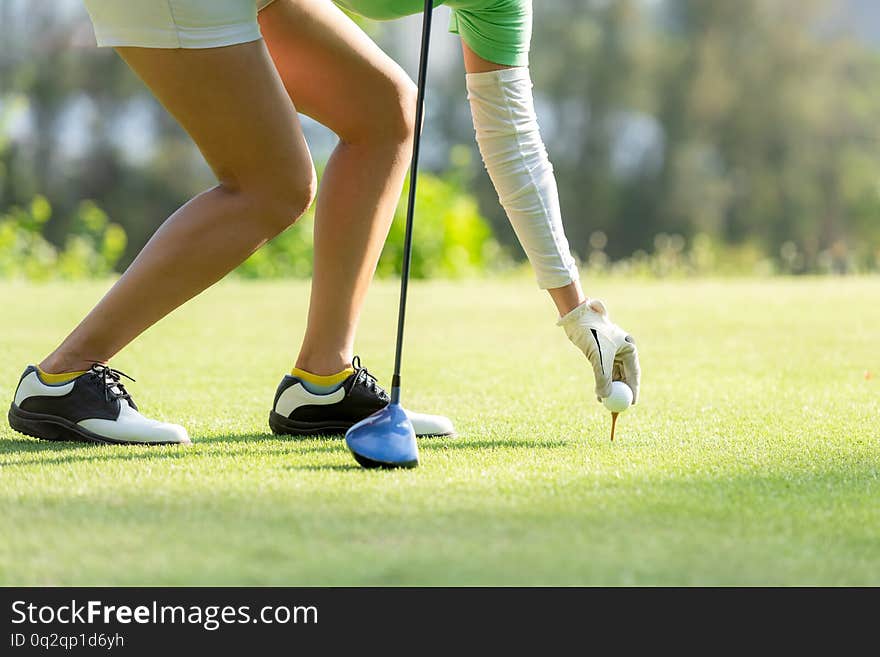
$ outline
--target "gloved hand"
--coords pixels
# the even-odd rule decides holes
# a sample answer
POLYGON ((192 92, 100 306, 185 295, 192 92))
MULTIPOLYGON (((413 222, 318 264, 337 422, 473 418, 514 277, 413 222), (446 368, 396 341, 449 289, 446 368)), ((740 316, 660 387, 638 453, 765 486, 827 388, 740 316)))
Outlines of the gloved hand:
POLYGON ((600 401, 610 394, 612 380, 621 380, 631 388, 633 393, 633 404, 637 403, 639 395, 640 369, 637 349, 633 338, 625 331, 610 321, 606 307, 602 301, 589 298, 585 303, 558 320, 558 324, 563 327, 570 340, 585 354, 593 368, 596 384, 595 392, 600 401))

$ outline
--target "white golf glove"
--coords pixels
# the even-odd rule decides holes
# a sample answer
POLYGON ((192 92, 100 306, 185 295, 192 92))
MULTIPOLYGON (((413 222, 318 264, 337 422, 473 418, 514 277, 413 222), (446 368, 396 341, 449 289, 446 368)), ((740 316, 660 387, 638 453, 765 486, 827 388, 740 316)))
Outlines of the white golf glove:
POLYGON ((640 369, 637 349, 633 338, 625 331, 610 321, 606 307, 602 301, 589 298, 586 302, 559 319, 558 324, 563 327, 571 342, 585 354, 593 368, 596 384, 595 392, 600 401, 610 394, 612 380, 621 380, 631 388, 633 393, 633 404, 637 403, 639 395, 640 369))

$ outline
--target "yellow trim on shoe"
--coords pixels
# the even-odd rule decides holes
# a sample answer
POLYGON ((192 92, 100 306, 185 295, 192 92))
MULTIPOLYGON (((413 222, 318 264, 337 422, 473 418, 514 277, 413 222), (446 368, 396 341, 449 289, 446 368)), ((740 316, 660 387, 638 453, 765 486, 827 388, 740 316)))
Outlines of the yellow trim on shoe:
POLYGON ((86 373, 86 371, 58 373, 58 374, 47 373, 37 366, 37 371, 39 379, 46 385, 55 385, 67 383, 86 373))
POLYGON ((335 374, 329 375, 317 375, 295 367, 292 369, 291 374, 306 382, 316 386, 333 386, 341 383, 354 374, 354 367, 349 367, 335 374))

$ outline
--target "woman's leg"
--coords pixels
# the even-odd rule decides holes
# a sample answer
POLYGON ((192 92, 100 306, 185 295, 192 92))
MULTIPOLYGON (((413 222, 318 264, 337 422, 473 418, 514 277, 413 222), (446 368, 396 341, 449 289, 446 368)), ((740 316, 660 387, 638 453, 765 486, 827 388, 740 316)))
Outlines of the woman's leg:
POLYGON ((120 54, 197 143, 220 183, 188 202, 164 223, 120 279, 66 340, 40 366, 44 371, 56 373, 88 369, 92 362, 107 360, 162 317, 224 276, 264 243, 288 227, 311 205, 315 187, 314 170, 296 113, 262 40, 228 47, 198 50, 119 48, 120 54))
POLYGON ((277 0, 258 14, 262 31, 280 76, 298 109, 333 130, 340 140, 323 173, 316 209, 314 252, 314 271, 307 329, 296 367, 317 375, 335 374, 351 365, 354 339, 360 312, 401 192, 411 154, 416 90, 406 73, 377 47, 341 10, 325 0, 277 0))
MULTIPOLYGON (((280 74, 297 108, 333 130, 340 138, 323 174, 316 208, 313 283, 307 331, 294 371, 280 382, 268 421, 273 433, 286 435, 341 434, 356 422, 386 406, 390 398, 352 358, 353 344, 361 308, 397 203, 411 155, 416 95, 414 83, 349 19, 327 0, 277 0, 259 13, 262 31, 280 74)), ((418 435, 448 435, 454 431, 447 418, 410 413, 410 418, 418 435)))
POLYGON ((539 285, 548 291, 556 306, 560 316, 564 316, 585 301, 563 231, 555 180, 534 116, 530 82, 523 78, 514 82, 504 80, 498 72, 516 68, 527 76, 527 68, 501 65, 480 57, 462 40, 470 101, 478 140, 485 164, 516 233, 537 272, 539 285))

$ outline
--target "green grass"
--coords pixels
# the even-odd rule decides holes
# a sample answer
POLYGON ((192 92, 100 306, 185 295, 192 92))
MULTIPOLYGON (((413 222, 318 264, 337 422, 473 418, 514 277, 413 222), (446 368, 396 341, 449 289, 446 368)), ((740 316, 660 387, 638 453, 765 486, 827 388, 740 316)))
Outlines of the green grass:
MULTIPOLYGON (((276 383, 293 359, 305 323, 306 283, 222 283, 154 328, 113 362, 140 380, 130 387, 145 413, 185 424, 196 442, 191 448, 128 448, 43 443, 0 429, 0 583, 8 585, 201 584, 205 585, 580 584, 880 584, 880 378, 865 380, 866 369, 880 376, 880 278, 725 282, 601 282, 593 292, 608 299, 614 318, 638 336, 644 372, 643 402, 619 421, 617 443, 608 441, 610 417, 594 400, 587 365, 555 325, 551 305, 528 281, 414 284, 407 340, 404 399, 410 408, 449 414, 459 426, 460 438, 422 440, 422 467, 412 471, 380 472, 359 470, 338 439, 284 440, 268 435, 266 418, 276 383)), ((103 292, 107 283, 30 285, 0 284, 0 387, 10 399, 21 369, 44 355, 103 292)), ((366 364, 386 383, 390 372, 397 287, 381 282, 371 291, 358 346, 366 364)))

